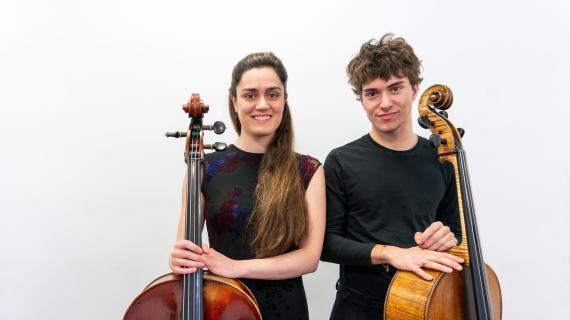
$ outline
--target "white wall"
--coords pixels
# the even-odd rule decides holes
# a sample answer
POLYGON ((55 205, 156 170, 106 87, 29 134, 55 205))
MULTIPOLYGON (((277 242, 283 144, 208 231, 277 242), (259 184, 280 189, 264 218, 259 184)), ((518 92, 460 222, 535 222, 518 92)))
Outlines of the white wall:
MULTIPOLYGON (((456 98, 449 117, 467 132, 463 143, 468 151, 472 182, 486 259, 497 271, 503 288, 504 319, 559 319, 570 312, 570 242, 568 201, 569 191, 568 95, 569 5, 564 1, 469 1, 365 1, 282 3, 234 1, 227 5, 219 1, 113 1, 3 1, 0 6, 0 319, 117 319, 146 283, 167 270, 167 256, 174 241, 183 171, 183 142, 164 139, 164 131, 183 129, 188 123, 179 106, 195 91, 212 107, 206 119, 230 121, 226 113, 226 94, 232 66, 247 53, 271 49, 283 60, 290 74, 289 94, 295 120, 298 150, 324 160, 329 150, 364 134, 370 125, 346 82, 344 68, 361 43, 390 31, 407 38, 423 61, 425 79, 421 89, 438 82, 450 85, 456 98)), ((337 267, 323 262, 316 273, 305 278, 312 319, 327 319, 333 300, 337 267)), ((223 137, 208 136, 208 140, 232 142, 236 135, 230 130, 223 137)))

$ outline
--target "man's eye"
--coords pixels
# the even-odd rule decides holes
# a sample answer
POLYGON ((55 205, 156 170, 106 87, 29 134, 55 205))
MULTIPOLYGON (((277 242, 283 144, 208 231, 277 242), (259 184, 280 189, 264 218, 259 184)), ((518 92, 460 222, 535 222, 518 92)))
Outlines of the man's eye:
POLYGON ((372 91, 369 91, 365 92, 364 96, 367 97, 375 97, 377 94, 377 92, 372 91))
POLYGON ((390 88, 390 91, 393 93, 397 93, 401 91, 402 87, 400 86, 397 86, 390 88))

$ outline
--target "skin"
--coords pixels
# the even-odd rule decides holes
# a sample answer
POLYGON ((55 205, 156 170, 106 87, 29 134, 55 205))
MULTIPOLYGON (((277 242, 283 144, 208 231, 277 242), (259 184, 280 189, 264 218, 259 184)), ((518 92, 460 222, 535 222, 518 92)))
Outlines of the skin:
MULTIPOLYGON (((363 85, 360 99, 364 110, 372 126, 370 133, 371 137, 379 144, 389 149, 401 151, 409 150, 416 145, 418 138, 412 128, 411 109, 418 92, 418 86, 412 86, 407 77, 398 77, 393 75, 387 80, 379 78, 372 79, 363 85)), ((428 268, 444 272, 451 272, 455 269, 461 271, 463 259, 444 252, 457 244, 457 240, 449 228, 439 221, 436 221, 423 231, 416 233, 414 237, 417 246, 410 248, 403 248, 378 244, 373 249, 371 253, 371 260, 373 264, 382 264, 387 263, 400 270, 412 271, 426 280, 432 280, 432 277, 421 268, 428 268)))
MULTIPOLYGON (((215 274, 231 278, 248 278, 274 280, 292 278, 315 271, 318 265, 323 244, 325 228, 325 187, 324 172, 321 165, 314 174, 305 193, 308 209, 309 225, 307 235, 297 250, 276 256, 262 259, 235 260, 227 257, 206 245, 200 247, 184 238, 186 192, 184 183, 182 194, 182 207, 179 223, 177 240, 170 256, 169 262, 172 272, 179 274, 187 274, 195 272, 199 268, 205 267, 215 274)), ((273 69, 268 67, 251 69, 243 74, 241 80, 236 89, 236 97, 231 97, 241 124, 241 133, 235 144, 239 148, 248 152, 261 153, 265 152, 282 119, 286 96, 283 84, 273 69)), ((202 213, 204 210, 204 198, 202 194, 201 199, 202 213)))
POLYGON ((243 150, 250 152, 261 153, 265 152, 279 125, 282 119, 286 98, 284 86, 278 76, 272 68, 266 67, 262 68, 255 68, 247 71, 243 74, 240 82, 236 88, 236 97, 232 97, 233 104, 239 120, 241 124, 241 133, 236 142, 236 146, 243 150))

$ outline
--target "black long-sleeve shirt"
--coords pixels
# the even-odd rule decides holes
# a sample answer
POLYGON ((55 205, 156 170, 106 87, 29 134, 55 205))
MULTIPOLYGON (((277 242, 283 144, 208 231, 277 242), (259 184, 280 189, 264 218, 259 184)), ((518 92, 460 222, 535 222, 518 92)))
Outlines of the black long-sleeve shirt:
POLYGON ((327 223, 325 240, 321 260, 340 264, 340 276, 343 286, 374 296, 383 297, 393 274, 371 263, 371 251, 376 244, 392 245, 405 248, 415 246, 414 233, 423 231, 435 221, 440 221, 449 226, 459 241, 461 236, 454 173, 451 164, 439 164, 437 151, 425 138, 419 137, 418 142, 412 149, 405 151, 397 151, 386 148, 376 143, 368 134, 350 143, 333 150, 327 157, 324 165, 327 191, 327 223))

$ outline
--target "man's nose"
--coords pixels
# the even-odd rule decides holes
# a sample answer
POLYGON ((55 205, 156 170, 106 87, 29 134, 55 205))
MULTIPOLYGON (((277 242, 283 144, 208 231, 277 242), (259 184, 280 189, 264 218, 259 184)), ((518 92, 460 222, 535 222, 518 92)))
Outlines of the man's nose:
POLYGON ((389 95, 387 94, 383 94, 380 99, 381 99, 380 104, 381 109, 386 110, 390 109, 392 105, 392 101, 389 95))

